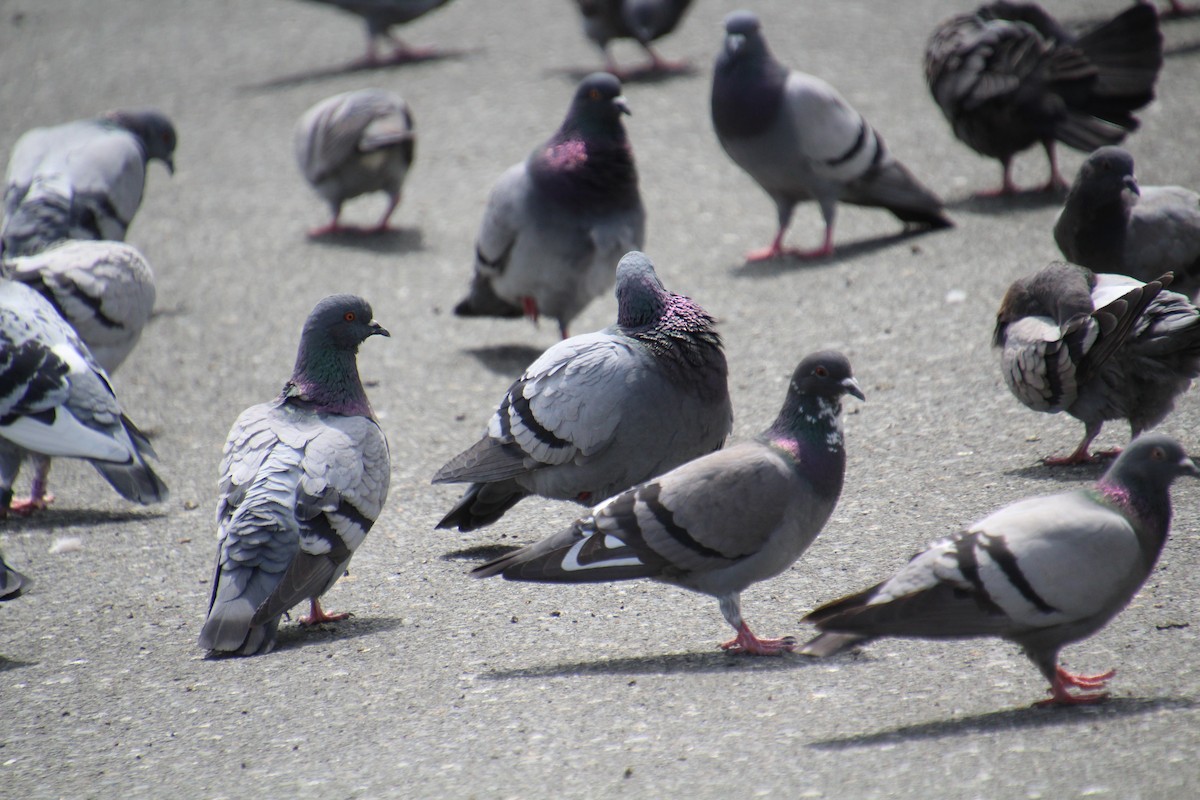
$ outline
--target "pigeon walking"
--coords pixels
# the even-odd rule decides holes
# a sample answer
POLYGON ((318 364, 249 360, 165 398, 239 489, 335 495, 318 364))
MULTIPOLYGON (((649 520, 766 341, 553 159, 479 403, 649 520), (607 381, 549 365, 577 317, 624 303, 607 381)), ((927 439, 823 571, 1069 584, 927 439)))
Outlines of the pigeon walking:
POLYGON ((1046 458, 1045 464, 1075 464, 1090 461, 1089 446, 1107 420, 1128 419, 1133 437, 1161 422, 1173 409, 1174 401, 1200 373, 1200 311, 1182 295, 1164 289, 1170 282, 1170 274, 1145 284, 1122 275, 1096 274, 1083 267, 1057 262, 1034 275, 1014 282, 1004 297, 997 315, 993 344, 1002 349, 1001 366, 1006 383, 1017 398, 1033 410, 1055 413, 1065 411, 1086 424, 1084 437, 1075 451, 1065 458, 1046 458))
POLYGON ((5 192, 5 220, 0 232, 0 250, 5 258, 33 254, 63 239, 96 239, 122 241, 142 199, 148 160, 160 159, 172 173, 176 134, 170 120, 154 110, 116 110, 97 119, 81 120, 52 127, 29 130, 18 139, 9 160, 5 192))
POLYGON ((1139 186, 1134 176, 1134 162, 1129 153, 1118 147, 1103 147, 1091 154, 1083 164, 1072 186, 1054 228, 1055 240, 1066 259, 1098 272, 1117 273, 1147 281, 1168 270, 1174 274, 1172 289, 1193 298, 1200 292, 1200 194, 1178 186, 1139 186))
POLYGON ((726 361, 713 318, 691 299, 665 290, 647 256, 633 251, 622 258, 617 270, 618 320, 613 327, 561 341, 543 353, 509 389, 481 440, 446 464, 434 475, 433 483, 472 483, 466 493, 436 527, 470 531, 493 522, 529 493, 591 505, 683 463, 720 448, 732 426, 726 361))
POLYGON ((309 231, 310 238, 345 232, 383 233, 387 231, 390 218, 400 200, 402 185, 414 158, 415 138, 413 119, 405 101, 395 93, 379 89, 362 89, 339 94, 319 102, 303 114, 296 125, 294 138, 297 161, 305 178, 331 207, 332 218, 329 224, 309 231), (343 202, 376 190, 386 192, 390 201, 378 225, 365 230, 341 225, 339 219, 343 202))
POLYGON ((476 242, 475 271, 469 294, 454 309, 455 315, 514 317, 524 315, 536 322, 541 314, 557 319, 563 339, 568 337, 568 325, 590 301, 613 286, 615 265, 626 252, 643 248, 645 219, 632 152, 620 116, 630 113, 618 79, 606 73, 595 73, 582 80, 560 129, 525 161, 506 170, 492 190, 476 242))
POLYGON ((106 375, 75 332, 43 297, 26 285, 10 280, 0 280, 0 461, 0 517, 9 512, 27 514, 46 507, 53 499, 46 489, 51 456, 87 459, 124 498, 143 505, 167 500, 169 490, 144 459, 155 452, 147 439, 123 413, 106 375), (12 486, 26 455, 34 462, 35 469, 30 498, 14 501, 12 486))
POLYGON ((1058 191, 1067 186, 1057 166, 1055 142, 1086 152, 1120 142, 1140 125, 1133 112, 1150 103, 1163 58, 1157 11, 1150 4, 1138 3, 1077 39, 1037 4, 1002 0, 945 20, 932 34, 925 52, 925 77, 931 92, 958 139, 982 155, 1000 160, 1004 179, 997 195, 1017 192, 1011 173, 1012 158, 1018 153, 1039 143, 1044 147, 1051 175, 1043 190, 1058 191))
POLYGON ((1017 643, 1050 683, 1051 697, 1041 705, 1093 703, 1107 696, 1102 690, 1114 671, 1093 675, 1074 675, 1059 665, 1060 648, 1095 634, 1126 606, 1150 575, 1168 535, 1171 513, 1169 489, 1176 477, 1200 473, 1178 443, 1162 435, 1146 435, 1134 441, 1092 488, 1027 499, 1008 505, 952 536, 932 543, 891 578, 866 590, 823 605, 804 618, 824 631, 801 649, 806 655, 829 656, 850 644, 884 636, 931 638, 997 637, 1017 643))
POLYGON ((482 578, 499 574, 510 580, 559 583, 602 582, 644 577, 710 595, 718 600, 723 615, 738 635, 720 646, 729 652, 774 656, 795 647, 793 638, 763 639, 753 633, 741 615, 740 594, 751 585, 773 577, 788 569, 811 544, 831 515, 843 485, 845 461, 840 415, 843 394, 864 398, 844 355, 824 350, 804 358, 794 372, 782 410, 773 424, 753 440, 698 458, 606 501, 565 531, 476 568, 471 574, 482 578))
POLYGON ((451 0, 310 0, 310 1, 332 6, 362 18, 366 26, 367 44, 365 55, 357 64, 372 67, 399 64, 437 57, 439 50, 430 47, 418 48, 407 45, 390 32, 393 27, 404 25, 446 4, 451 0), (378 43, 381 39, 386 40, 392 48, 391 54, 386 58, 379 56, 378 43))
POLYGON ((739 11, 726 16, 724 48, 716 60, 711 99, 712 120, 720 143, 732 160, 752 177, 774 201, 778 216, 778 233, 769 247, 749 253, 746 260, 755 261, 785 257, 818 258, 833 254, 833 232, 838 202, 887 209, 904 222, 936 229, 951 226, 940 199, 918 181, 890 152, 876 131, 829 84, 813 76, 787 69, 773 57, 761 32, 759 18, 748 11, 739 11), (782 243, 796 204, 811 199, 818 203, 826 227, 821 247, 812 251, 785 250, 782 243))
POLYGON ((671 62, 664 59, 654 50, 651 43, 673 32, 691 5, 692 0, 575 0, 583 20, 585 34, 604 52, 606 70, 624 80, 638 73, 668 73, 688 70, 687 62, 671 62), (633 39, 645 50, 651 61, 648 66, 637 70, 623 70, 618 67, 609 49, 610 42, 618 39, 633 39))
POLYGON ((276 400, 250 407, 238 417, 225 444, 217 514, 219 547, 208 616, 198 640, 201 649, 247 656, 271 650, 282 613, 309 598, 311 613, 299 621, 304 624, 341 620, 349 614, 327 614, 318 601, 340 578, 383 507, 390 480, 389 450, 361 383, 355 359, 359 345, 371 335, 391 335, 373 319, 370 305, 354 295, 334 295, 319 302, 304 325, 293 375, 276 400))
POLYGON ((8 601, 19 597, 29 585, 29 579, 9 566, 5 561, 2 553, 0 553, 0 601, 8 601))

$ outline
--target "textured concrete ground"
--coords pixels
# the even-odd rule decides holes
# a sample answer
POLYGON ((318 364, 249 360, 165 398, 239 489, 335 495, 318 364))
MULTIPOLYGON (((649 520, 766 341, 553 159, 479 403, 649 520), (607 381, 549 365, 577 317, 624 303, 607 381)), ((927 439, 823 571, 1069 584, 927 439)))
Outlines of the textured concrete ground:
MULTIPOLYGON (((459 48, 457 57, 380 71, 338 71, 363 45, 357 21, 313 4, 286 1, 0 0, 0 154, 25 130, 125 105, 157 105, 173 116, 181 136, 175 177, 152 165, 145 202, 129 234, 158 272, 160 313, 115 382, 130 416, 153 434, 172 500, 147 510, 123 503, 86 464, 56 463, 52 482, 60 501, 46 514, 0 526, 5 555, 37 582, 30 594, 0 608, 0 795, 14 797, 708 797, 1181 798, 1200 786, 1200 671, 1195 667, 1200 600, 1200 484, 1177 486, 1175 533, 1146 588, 1107 630, 1065 652, 1072 669, 1118 669, 1109 703, 1081 710, 1031 710, 1045 685, 1013 645, 992 641, 937 644, 888 640, 832 662, 727 657, 714 646, 729 634, 712 599, 649 583, 545 588, 464 578, 477 548, 531 541, 570 521, 577 508, 528 499, 492 528, 467 536, 432 530, 459 490, 427 482, 440 463, 474 440, 510 379, 555 338, 554 325, 456 319, 448 312, 468 281, 474 235, 491 181, 556 127, 577 77, 599 63, 566 0, 459 1, 406 30, 408 40, 459 48), (212 513, 221 443, 239 410, 274 395, 289 374, 300 324, 317 299, 339 290, 364 294, 394 338, 366 342, 359 362, 394 454, 389 504, 327 605, 356 615, 341 625, 306 632, 286 623, 277 652, 249 660, 204 660, 196 646, 215 553, 212 513), (327 213, 293 165, 290 128, 303 110, 326 95, 371 84, 397 90, 414 106, 420 140, 394 234, 377 241, 310 243, 302 233, 327 213)), ((1044 469, 1038 457, 1070 451, 1082 430, 1073 419, 1030 413, 1006 392, 988 338, 1006 284, 1055 258, 1053 201, 974 202, 970 192, 996 184, 1000 170, 955 141, 923 85, 920 57, 930 29, 965 2, 756 2, 776 54, 833 82, 883 134, 896 154, 948 200, 957 229, 908 239, 886 212, 842 209, 836 258, 816 264, 742 265, 741 254, 770 240, 774 214, 767 197, 720 152, 708 119, 709 74, 727 4, 702 0, 662 51, 696 64, 692 76, 628 86, 629 124, 649 215, 648 250, 668 286, 695 297, 722 319, 740 439, 772 419, 796 361, 819 346, 848 352, 869 400, 847 404, 849 466, 843 500, 823 535, 791 571, 746 593, 746 616, 763 635, 804 634, 798 619, 818 603, 886 576, 919 546, 1013 499, 1091 481, 1099 468, 1044 469)), ((1200 186, 1199 19, 1165 25, 1169 50, 1159 94, 1130 143, 1143 182, 1200 186)), ((1200 402, 1191 394, 1162 428, 1199 453, 1200 402)), ((808 205, 799 210, 789 241, 808 247, 820 241, 819 214, 808 205)), ((1048 3, 1069 21, 1115 12, 1121 1, 1048 3)), ((610 322, 616 303, 605 297, 576 322, 578 332, 610 322)), ((1041 155, 1030 153, 1017 164, 1023 185, 1044 179, 1041 155)), ((382 199, 351 203, 348 220, 374 220, 382 199)), ((1128 432, 1112 424, 1099 444, 1122 445, 1128 432)), ((1064 153, 1071 174, 1082 157, 1064 153)))

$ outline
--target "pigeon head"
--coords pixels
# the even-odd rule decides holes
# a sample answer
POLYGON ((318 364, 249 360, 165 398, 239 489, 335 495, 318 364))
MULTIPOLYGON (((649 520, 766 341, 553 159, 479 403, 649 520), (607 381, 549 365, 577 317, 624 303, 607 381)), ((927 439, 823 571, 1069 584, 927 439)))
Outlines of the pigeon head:
POLYGON ((177 136, 173 125, 165 115, 153 109, 141 109, 139 110, 115 110, 107 113, 105 117, 117 125, 127 130, 138 138, 142 145, 146 160, 157 159, 161 160, 173 175, 174 169, 173 156, 177 143, 177 136))
POLYGON ((725 52, 731 58, 742 52, 751 53, 756 51, 761 52, 766 48, 765 41, 761 34, 761 24, 757 15, 750 11, 744 10, 738 10, 727 15, 724 22, 726 34, 725 43, 725 52))
POLYGON ((761 32, 758 16, 748 11, 736 11, 726 17, 724 45, 715 63, 711 102, 712 118, 719 135, 726 137, 750 136, 762 132, 774 120, 782 101, 788 70, 773 57, 761 32))
POLYGON ((621 82, 610 73, 598 72, 585 77, 577 88, 561 130, 580 133, 586 136, 611 136, 615 134, 620 138, 624 138, 624 130, 620 119, 622 115, 632 115, 626 99, 621 93, 621 82))
POLYGON ((1151 547, 1154 553, 1166 536, 1171 515, 1169 489, 1176 478, 1186 475, 1200 477, 1200 470, 1188 456, 1180 443, 1163 434, 1145 434, 1133 440, 1114 462, 1097 483, 1097 489, 1110 500, 1123 507, 1146 525, 1151 533, 1155 534, 1151 547))
POLYGON ((1092 195, 1103 202, 1110 202, 1127 190, 1134 195, 1140 195, 1140 190, 1134 176, 1134 162, 1132 156, 1124 149, 1114 146, 1106 146, 1098 149, 1089 156, 1081 167, 1072 190, 1073 195, 1077 189, 1086 186, 1092 195))
POLYGON ((358 374, 355 356, 359 346, 365 339, 375 335, 391 336, 389 332, 373 319, 371 307, 364 299, 353 295, 341 294, 328 297, 318 303, 307 319, 302 332, 294 372, 284 391, 284 397, 297 397, 331 413, 370 415, 370 408, 358 374))
POLYGON ((660 318, 670 296, 658 277, 651 261, 643 252, 631 251, 622 258, 617 267, 615 293, 618 303, 618 325, 625 329, 640 327, 651 324, 660 318))
POLYGON ((1094 273, 1084 267, 1064 262, 1054 262, 1037 274, 1015 281, 1007 291, 998 310, 993 337, 993 346, 1004 347, 1009 324, 1030 316, 1050 316, 1060 327, 1075 316, 1091 314, 1094 309, 1091 293, 1096 281, 1094 273))
POLYGON ((865 395, 852 373, 851 365, 845 355, 837 351, 817 351, 804 358, 795 369, 789 388, 791 394, 820 398, 838 402, 843 395, 850 394, 865 402, 865 395))
POLYGON ((348 294, 341 294, 328 297, 319 302, 307 319, 302 334, 302 341, 306 340, 325 348, 356 353, 361 342, 373 335, 391 336, 388 331, 374 321, 371 306, 361 297, 348 294))

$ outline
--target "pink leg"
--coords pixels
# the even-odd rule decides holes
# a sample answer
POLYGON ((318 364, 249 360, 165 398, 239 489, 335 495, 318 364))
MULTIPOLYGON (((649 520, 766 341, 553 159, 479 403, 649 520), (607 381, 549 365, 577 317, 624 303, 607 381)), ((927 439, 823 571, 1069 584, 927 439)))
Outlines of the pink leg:
POLYGON ((1050 171, 1050 176, 1047 183, 1042 187, 1042 191, 1051 193, 1064 191, 1068 188, 1068 184, 1061 174, 1058 167, 1055 145, 1053 139, 1042 143, 1046 153, 1050 171))
POLYGON ((390 218, 400 202, 400 197, 397 193, 395 197, 390 199, 387 207, 382 217, 377 225, 373 228, 369 229, 371 233, 380 234, 388 232, 391 228, 389 226, 390 218))
POLYGON ((348 612, 330 614, 324 611, 319 602, 318 598, 312 598, 310 606, 310 614, 299 618, 299 624, 307 626, 321 623, 341 621, 347 619, 352 615, 348 612))
POLYGON ((1011 176, 1011 159, 1002 159, 1002 185, 998 189, 988 190, 977 192, 975 196, 979 198, 993 198, 1010 196, 1018 192, 1017 187, 1011 176))
POLYGON ((1061 705, 1075 705, 1096 703, 1106 699, 1109 693, 1102 691, 1071 693, 1069 687, 1093 690, 1103 689, 1107 681, 1115 674, 1115 669, 1105 673, 1089 676, 1071 674, 1060 666, 1056 670, 1056 676, 1050 687, 1051 697, 1036 703, 1038 707, 1061 705))
POLYGON ((1086 426, 1084 436, 1077 448, 1069 455, 1065 457, 1047 457, 1043 459, 1043 463, 1048 466, 1064 466, 1093 463, 1104 458, 1118 454, 1121 450, 1111 451, 1103 451, 1093 454, 1089 454, 1090 444, 1101 430, 1101 424, 1086 426))
POLYGON ((46 509, 55 499, 54 495, 48 492, 48 475, 50 468, 50 458, 42 455, 38 455, 30 457, 36 469, 31 484, 31 492, 29 498, 14 498, 10 505, 11 512, 19 516, 28 516, 37 511, 46 509))
POLYGON ((525 317, 535 324, 538 323, 540 314, 536 298, 529 296, 520 297, 522 307, 525 317))
POLYGON ((721 649, 733 653, 753 655, 780 655, 784 652, 793 652, 797 641, 792 637, 786 637, 775 639, 760 639, 749 628, 744 622, 737 628, 738 634, 734 639, 720 644, 721 649))
POLYGON ((833 234, 832 226, 826 226, 823 243, 820 248, 809 251, 794 249, 787 249, 782 246, 785 230, 781 228, 770 246, 747 253, 745 259, 747 263, 751 263, 788 257, 799 259, 816 259, 828 257, 833 254, 834 250, 832 242, 833 234))
POLYGON ((691 67, 689 63, 685 60, 677 61, 670 61, 661 57, 649 44, 642 45, 652 59, 648 70, 659 73, 674 73, 690 71, 691 67))

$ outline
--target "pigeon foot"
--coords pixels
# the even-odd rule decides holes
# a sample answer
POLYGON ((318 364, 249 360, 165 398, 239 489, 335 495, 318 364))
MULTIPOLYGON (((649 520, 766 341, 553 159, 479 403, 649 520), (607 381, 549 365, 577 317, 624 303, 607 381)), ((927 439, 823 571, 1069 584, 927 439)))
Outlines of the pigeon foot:
POLYGON ((318 599, 314 598, 311 601, 310 614, 299 617, 298 622, 304 626, 309 626, 322 623, 342 621, 353 615, 349 612, 345 612, 330 614, 323 610, 318 599))
POLYGON ((720 648, 732 654, 741 654, 763 656, 778 656, 785 652, 793 652, 797 643, 795 638, 791 636, 773 639, 765 639, 757 637, 744 622, 738 629, 738 634, 734 639, 720 644, 720 648))
POLYGON ((19 498, 14 498, 10 504, 9 511, 18 516, 27 517, 32 515, 36 511, 45 510, 55 499, 54 494, 45 494, 39 497, 19 498))

